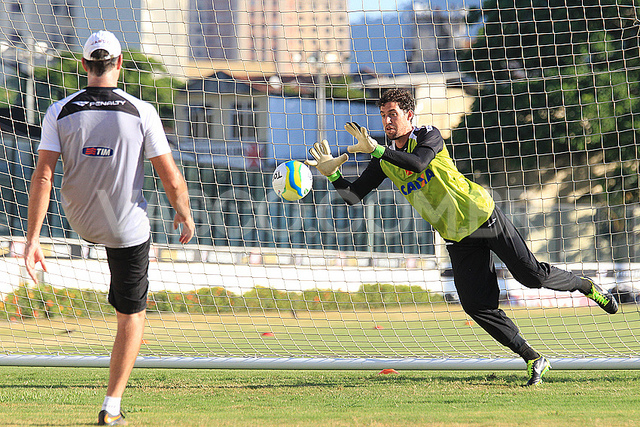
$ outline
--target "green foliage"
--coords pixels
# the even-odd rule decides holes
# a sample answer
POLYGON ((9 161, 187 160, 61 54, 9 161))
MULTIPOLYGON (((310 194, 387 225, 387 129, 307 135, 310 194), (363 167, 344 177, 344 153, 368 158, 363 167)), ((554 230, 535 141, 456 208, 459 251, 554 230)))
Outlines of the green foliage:
POLYGON ((379 308, 393 306, 399 306, 403 304, 428 304, 434 302, 443 302, 443 297, 432 294, 418 286, 379 284, 366 284, 361 286, 358 292, 363 302, 369 307, 379 308))
POLYGON ((153 104, 156 108, 163 119, 173 119, 174 115, 173 107, 176 91, 184 87, 184 84, 166 74, 166 70, 160 62, 141 53, 136 52, 127 51, 123 53, 123 67, 124 71, 121 80, 123 89, 128 93, 153 104))
POLYGON ((16 100, 18 99, 18 93, 16 90, 12 90, 8 88, 0 88, 0 109, 9 109, 12 105, 16 104, 16 100))
POLYGON ((284 310, 292 310, 294 301, 299 300, 296 293, 277 290, 259 286, 257 286, 243 295, 244 302, 247 309, 271 310, 275 309, 284 310))
MULTIPOLYGON (((341 99, 355 101, 361 101, 365 100, 365 92, 361 89, 356 89, 350 86, 354 80, 352 76, 338 76, 336 77, 329 77, 325 82, 325 96, 329 99, 341 99)), ((315 97, 315 89, 310 90, 309 85, 302 85, 296 79, 294 81, 283 83, 283 93, 285 96, 300 97, 315 97)))
POLYGON ((311 311, 320 311, 351 310, 362 308, 366 308, 360 305, 361 300, 357 294, 353 295, 347 292, 316 289, 311 289, 303 292, 304 309, 311 311))
POLYGON ((104 314, 112 314, 116 312, 107 301, 106 294, 101 292, 68 288, 64 289, 54 288, 44 283, 34 287, 23 285, 13 292, 6 295, 4 301, 0 303, 0 318, 8 320, 17 320, 25 318, 52 318, 61 316, 82 317, 100 316, 104 314))
MULTIPOLYGON (((119 86, 128 93, 153 104, 167 125, 174 119, 173 107, 175 92, 183 87, 182 83, 168 75, 163 65, 158 61, 139 52, 125 51, 123 55, 123 70, 121 74, 119 86)), ((44 112, 50 103, 63 98, 86 86, 87 82, 86 74, 81 64, 81 53, 63 52, 60 57, 50 63, 45 67, 36 67, 34 71, 39 110, 44 112)))
MULTIPOLYGON (((182 292, 161 291, 148 294, 148 312, 158 312, 204 314, 219 314, 246 311, 280 310, 287 311, 346 311, 380 309, 404 305, 427 304, 445 301, 441 296, 432 294, 417 286, 381 284, 363 284, 357 292, 352 293, 340 291, 314 289, 301 292, 288 292, 257 286, 242 295, 237 295, 221 287, 200 288, 196 291, 182 292)), ((27 318, 53 318, 61 316, 69 316, 83 318, 115 313, 113 307, 108 304, 106 293, 97 291, 66 288, 60 289, 43 284, 33 287, 23 285, 13 292, 6 295, 4 301, 0 303, 0 318, 7 320, 17 320, 27 318)))
POLYGON ((363 90, 350 88, 350 84, 353 83, 353 76, 341 76, 339 77, 332 77, 327 84, 326 96, 331 99, 363 100, 365 99, 365 94, 363 90))
POLYGON ((81 54, 69 52, 62 52, 59 58, 50 62, 46 67, 36 67, 34 70, 34 78, 36 82, 36 92, 40 111, 45 111, 49 104, 70 95, 83 87, 87 84, 86 74, 81 65, 81 54))
POLYGON ((640 80, 636 77, 640 65, 637 8, 632 0, 615 1, 611 0, 575 7, 568 1, 487 0, 483 3, 484 23, 483 31, 469 51, 461 53, 461 68, 474 76, 481 85, 480 93, 470 113, 452 134, 455 158, 468 160, 458 165, 467 172, 502 172, 506 162, 501 161, 492 166, 491 159, 506 159, 507 170, 522 170, 537 169, 541 156, 550 155, 560 162, 570 163, 569 156, 582 153, 587 162, 620 163, 620 174, 596 176, 607 190, 606 195, 586 195, 608 204, 622 204, 629 199, 638 200, 640 194, 637 179, 625 179, 637 175, 637 160, 640 155, 640 146, 636 143, 640 130, 640 80))

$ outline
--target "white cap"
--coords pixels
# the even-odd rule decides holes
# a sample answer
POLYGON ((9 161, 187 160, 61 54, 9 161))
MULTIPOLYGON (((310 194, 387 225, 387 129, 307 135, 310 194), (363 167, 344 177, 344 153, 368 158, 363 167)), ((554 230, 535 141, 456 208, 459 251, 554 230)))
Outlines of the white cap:
POLYGON ((87 40, 83 49, 83 56, 87 61, 96 60, 90 56, 96 50, 101 49, 106 50, 109 54, 107 57, 101 58, 105 60, 115 58, 121 56, 121 47, 120 43, 114 34, 106 30, 102 30, 92 34, 87 40))

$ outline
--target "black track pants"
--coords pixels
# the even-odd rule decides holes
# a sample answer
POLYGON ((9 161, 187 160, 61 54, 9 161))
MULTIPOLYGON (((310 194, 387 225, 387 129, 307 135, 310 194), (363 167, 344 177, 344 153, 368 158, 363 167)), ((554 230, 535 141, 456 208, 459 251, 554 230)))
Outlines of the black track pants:
POLYGON ((560 291, 576 291, 584 285, 582 279, 571 273, 538 261, 526 245, 525 241, 508 218, 507 218, 497 206, 488 221, 472 234, 458 242, 447 241, 447 247, 452 265, 454 280, 462 306, 472 319, 500 343, 515 351, 526 341, 520 336, 517 327, 499 307, 499 288, 491 251, 495 253, 506 266, 516 280, 525 286, 531 288, 547 288, 560 291))

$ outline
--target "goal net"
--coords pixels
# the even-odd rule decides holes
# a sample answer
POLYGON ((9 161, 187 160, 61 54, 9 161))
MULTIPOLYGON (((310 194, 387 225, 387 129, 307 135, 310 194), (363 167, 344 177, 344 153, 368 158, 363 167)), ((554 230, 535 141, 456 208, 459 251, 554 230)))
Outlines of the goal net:
MULTIPOLYGON (((376 101, 386 88, 409 88, 417 99, 415 124, 437 126, 460 171, 488 189, 539 259, 592 278, 621 302, 620 312, 610 317, 582 295, 523 288, 496 259, 502 307, 519 326, 525 338, 559 368, 639 368, 640 196, 638 177, 640 137, 640 5, 637 0, 587 2, 553 1, 398 0, 373 2, 354 0, 293 1, 235 0, 7 0, 0 9, 0 364, 106 366, 115 333, 114 309, 106 302, 109 279, 105 248, 82 241, 70 227, 61 208, 62 165, 59 161, 42 236, 47 268, 37 285, 30 281, 23 266, 29 188, 46 107, 86 85, 86 76, 78 62, 83 42, 94 30, 109 29, 121 40, 125 56, 121 88, 153 104, 160 113, 178 165, 187 180, 197 233, 189 245, 181 245, 172 227, 173 213, 158 177, 147 163, 144 189, 152 231, 152 243, 147 321, 139 364, 145 366, 368 369, 373 368, 521 369, 524 365, 474 323, 459 305, 444 242, 388 180, 356 206, 346 206, 329 182, 314 169, 313 191, 300 201, 286 202, 271 187, 271 173, 280 162, 307 159, 310 145, 326 138, 335 156, 354 142, 342 126, 351 121, 367 127, 379 143, 386 143, 376 101)), ((365 169, 370 156, 352 154, 341 171, 352 180, 365 169)))

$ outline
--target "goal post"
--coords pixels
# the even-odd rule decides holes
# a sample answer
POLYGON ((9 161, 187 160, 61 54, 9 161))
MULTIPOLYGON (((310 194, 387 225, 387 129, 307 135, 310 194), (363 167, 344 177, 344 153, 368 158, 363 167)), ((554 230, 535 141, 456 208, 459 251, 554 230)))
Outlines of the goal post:
MULTIPOLYGON (((173 227, 173 212, 150 162, 146 162, 144 190, 152 232, 149 297, 144 337, 137 367, 241 369, 364 369, 521 370, 525 363, 492 339, 460 307, 444 242, 388 180, 357 205, 347 206, 325 178, 314 171, 313 191, 298 202, 285 202, 271 189, 271 173, 280 162, 306 159, 311 144, 325 138, 336 155, 354 142, 342 126, 352 120, 366 127, 381 144, 385 138, 376 102, 385 88, 409 88, 417 99, 415 125, 436 125, 460 171, 488 189, 539 259, 589 277, 614 293, 622 308, 609 317, 583 295, 524 288, 498 263, 501 308, 517 323, 525 338, 551 361, 554 369, 640 369, 640 230, 639 143, 640 133, 638 7, 632 0, 604 1, 579 9, 559 0, 537 7, 531 3, 459 0, 395 2, 391 11, 383 1, 373 10, 364 2, 328 0, 312 9, 306 1, 231 1, 220 11, 219 2, 168 0, 158 2, 113 0, 113 8, 88 0, 74 7, 51 0, 5 3, 0 14, 0 365, 107 367, 116 328, 114 309, 106 301, 109 279, 105 248, 81 240, 68 224, 61 206, 62 164, 58 165, 41 239, 47 265, 37 286, 30 281, 23 265, 29 184, 37 157, 41 122, 47 107, 87 84, 78 62, 82 44, 91 32, 107 28, 121 40, 125 57, 121 88, 153 104, 159 111, 177 163, 187 182, 197 234, 189 245, 180 245, 173 227)), ((347 178, 358 176, 369 162, 368 156, 352 154, 341 170, 347 178)))
MULTIPOLYGON (((488 358, 423 359, 405 358, 306 358, 299 357, 291 358, 278 358, 258 357, 254 358, 232 357, 161 357, 139 356, 135 364, 135 368, 177 369, 244 369, 267 370, 383 370, 387 369, 402 370, 442 370, 453 371, 490 370, 497 371, 522 370, 524 363, 521 359, 505 358, 492 359, 488 358)), ((110 360, 110 356, 62 356, 40 355, 0 355, 0 366, 64 367, 108 368, 110 360)), ((626 358, 550 358, 554 370, 619 370, 640 369, 640 358, 636 357, 626 358)))

